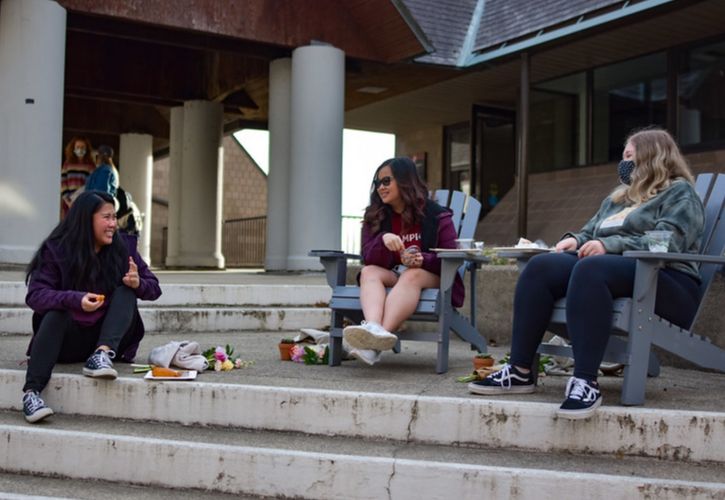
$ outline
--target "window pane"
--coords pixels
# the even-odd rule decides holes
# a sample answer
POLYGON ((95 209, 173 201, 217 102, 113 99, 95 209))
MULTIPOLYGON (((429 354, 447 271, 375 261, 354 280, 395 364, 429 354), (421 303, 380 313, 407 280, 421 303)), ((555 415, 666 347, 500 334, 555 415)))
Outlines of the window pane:
POLYGON ((594 70, 593 109, 593 158, 595 162, 605 162, 620 159, 624 140, 633 129, 653 125, 664 127, 666 123, 666 65, 666 57, 664 53, 660 53, 608 66, 594 70))
POLYGON ((451 189, 462 191, 470 195, 470 127, 468 124, 446 127, 446 136, 448 157, 446 159, 446 165, 449 178, 449 185, 451 189))
POLYGON ((693 49, 686 54, 683 68, 680 72, 678 80, 679 115, 679 142, 683 145, 708 143, 725 140, 725 73, 725 42, 719 43, 693 49))
POLYGON ((534 87, 531 95, 530 124, 529 168, 532 173, 548 171, 585 164, 585 146, 586 76, 583 72, 577 74, 538 84, 534 87))

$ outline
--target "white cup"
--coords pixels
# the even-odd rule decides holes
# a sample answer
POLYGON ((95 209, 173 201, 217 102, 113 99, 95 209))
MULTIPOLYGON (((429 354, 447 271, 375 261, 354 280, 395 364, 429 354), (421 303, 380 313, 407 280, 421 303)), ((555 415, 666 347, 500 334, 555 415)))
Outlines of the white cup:
POLYGON ((645 231, 649 252, 668 252, 669 244, 672 235, 672 231, 662 230, 645 231))
POLYGON ((471 238, 464 238, 460 239, 455 239, 457 249, 470 249, 474 248, 474 240, 471 238))

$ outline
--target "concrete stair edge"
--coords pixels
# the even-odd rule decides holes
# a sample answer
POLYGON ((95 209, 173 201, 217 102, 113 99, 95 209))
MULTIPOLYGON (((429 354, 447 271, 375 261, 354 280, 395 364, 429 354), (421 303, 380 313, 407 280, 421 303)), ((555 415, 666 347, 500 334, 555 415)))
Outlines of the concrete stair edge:
MULTIPOLYGON (((311 328, 322 328, 330 324, 330 312, 328 308, 306 307, 244 307, 205 308, 201 307, 175 308, 162 308, 147 307, 138 309, 148 332, 175 331, 200 332, 257 331, 291 331, 306 327, 311 328)), ((31 334, 32 311, 27 308, 0 308, 0 332, 6 334, 31 334)))
MULTIPOLYGON (((512 447, 545 451, 618 454, 678 460, 725 462, 725 448, 707 444, 725 441, 725 413, 635 408, 603 407, 590 420, 572 421, 555 418, 555 404, 466 398, 435 397, 262 386, 187 382, 150 382, 137 379, 121 378, 113 382, 95 380, 78 375, 54 374, 44 394, 47 404, 61 413, 143 420, 299 432, 322 436, 333 435, 436 444, 496 447, 512 447)), ((0 370, 0 382, 8 389, 0 393, 0 409, 19 409, 24 370, 0 370)))
MULTIPOLYGON (((227 284, 162 284, 162 295, 158 300, 151 302, 140 301, 140 307, 154 306, 159 307, 165 306, 184 307, 206 305, 219 307, 248 305, 261 306, 318 306, 327 305, 331 296, 330 286, 324 285, 251 284, 247 285, 227 284)), ((7 306, 25 307, 26 285, 21 282, 0 282, 0 304, 7 306)))
POLYGON ((311 498, 418 498, 423 491, 426 498, 475 498, 487 491, 492 497, 527 498, 560 498, 563 483, 570 498, 627 498, 655 496, 659 498, 714 498, 725 490, 722 484, 583 473, 459 464, 379 457, 370 457, 188 442, 19 426, 0 425, 0 469, 17 472, 39 472, 80 479, 112 476, 118 481, 157 486, 200 488, 232 493, 311 498), (73 461, 66 459, 69 448, 78 450, 73 461), (41 446, 43 454, 27 453, 41 446), (183 474, 177 467, 184 465, 183 474))

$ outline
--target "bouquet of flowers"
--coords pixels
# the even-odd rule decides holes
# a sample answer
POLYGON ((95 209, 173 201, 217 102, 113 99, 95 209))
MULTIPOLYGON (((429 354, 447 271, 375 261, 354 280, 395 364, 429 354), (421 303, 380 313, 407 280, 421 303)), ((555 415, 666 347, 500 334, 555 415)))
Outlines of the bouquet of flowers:
POLYGON ((251 366, 255 363, 253 360, 249 361, 244 361, 239 358, 233 359, 234 348, 228 344, 224 347, 220 346, 210 348, 203 352, 203 355, 209 363, 209 369, 213 369, 216 371, 230 371, 236 368, 237 369, 245 368, 251 366))
POLYGON ((298 363, 303 363, 307 365, 327 364, 329 359, 329 349, 327 345, 307 345, 295 344, 290 350, 291 360, 298 363))

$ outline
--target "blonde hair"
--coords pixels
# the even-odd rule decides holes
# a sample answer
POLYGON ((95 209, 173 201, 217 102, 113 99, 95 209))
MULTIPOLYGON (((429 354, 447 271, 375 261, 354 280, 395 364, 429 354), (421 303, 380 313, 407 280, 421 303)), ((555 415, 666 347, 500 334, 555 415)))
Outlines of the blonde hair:
POLYGON ((639 204, 650 199, 669 186, 676 180, 683 180, 693 184, 694 178, 688 164, 671 135, 665 130, 653 128, 633 132, 626 140, 624 144, 631 143, 634 148, 634 162, 636 166, 631 175, 631 184, 619 186, 610 196, 615 203, 629 202, 635 204, 639 204))

